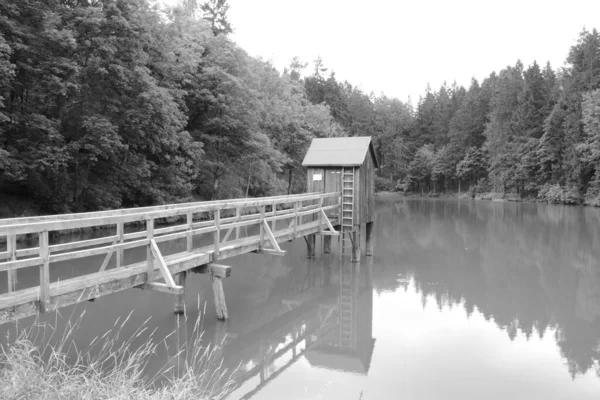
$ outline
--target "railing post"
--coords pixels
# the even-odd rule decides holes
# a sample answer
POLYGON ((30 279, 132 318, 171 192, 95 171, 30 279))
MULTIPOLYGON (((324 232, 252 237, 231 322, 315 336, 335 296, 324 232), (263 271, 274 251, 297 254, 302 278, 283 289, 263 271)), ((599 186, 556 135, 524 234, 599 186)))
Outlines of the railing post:
POLYGON ((273 216, 274 218, 272 224, 272 232, 275 232, 276 228, 276 218, 275 220, 276 214, 276 204, 274 201, 272 205, 273 216))
POLYGON ((221 210, 217 209, 214 214, 214 218, 216 230, 214 234, 214 244, 213 261, 215 261, 219 259, 220 251, 220 211, 221 210))
POLYGON ((153 279, 154 263, 154 256, 151 249, 151 241, 154 236, 153 230, 154 232, 154 219, 149 217, 146 221, 147 237, 148 241, 147 248, 147 283, 151 283, 153 279))
MULTIPOLYGON (((117 243, 121 244, 124 243, 124 224, 123 222, 119 222, 118 224, 117 222, 117 243)), ((116 252, 116 268, 122 267, 123 263, 123 256, 124 252, 122 248, 118 248, 116 252)))
MULTIPOLYGON (((17 259, 16 254, 16 235, 12 234, 7 236, 7 249, 11 261, 15 261, 17 259)), ((7 271, 8 277, 8 291, 11 292, 16 290, 17 270, 15 269, 10 269, 7 271)))
POLYGON ((323 197, 320 197, 319 200, 319 211, 318 213, 319 227, 318 229, 319 233, 322 232, 322 210, 321 212, 323 205, 323 197))
POLYGON ((48 231, 46 230, 39 233, 39 253, 42 263, 39 270, 40 280, 40 288, 39 309, 40 313, 44 313, 47 311, 47 307, 49 303, 49 240, 48 231))
POLYGON ((266 206, 262 205, 260 210, 260 235, 259 250, 262 250, 264 246, 264 228, 265 214, 266 206))
POLYGON ((297 233, 298 217, 299 219, 298 215, 299 203, 301 203, 297 201, 294 205, 294 226, 293 237, 296 238, 297 238, 297 233))
MULTIPOLYGON (((236 222, 240 222, 241 220, 241 208, 239 207, 237 208, 236 209, 236 222)), ((235 239, 238 240, 239 238, 240 231, 240 227, 238 225, 235 229, 235 239)))
POLYGON ((191 232, 193 227, 193 214, 192 212, 188 212, 186 217, 187 221, 187 228, 188 232, 187 239, 187 244, 186 248, 188 252, 192 252, 191 251, 193 247, 193 237, 191 232))

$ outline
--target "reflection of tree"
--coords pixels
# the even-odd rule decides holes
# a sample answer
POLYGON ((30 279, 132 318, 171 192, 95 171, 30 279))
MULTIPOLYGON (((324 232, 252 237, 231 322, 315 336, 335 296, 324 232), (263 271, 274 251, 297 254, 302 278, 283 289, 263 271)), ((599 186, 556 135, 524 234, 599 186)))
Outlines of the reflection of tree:
POLYGON ((556 341, 572 375, 586 372, 600 364, 600 210, 529 204, 434 200, 390 200, 381 200, 378 206, 377 236, 387 238, 378 244, 377 254, 383 266, 374 270, 374 285, 377 290, 395 290, 399 285, 398 276, 412 277, 423 299, 435 298, 438 305, 462 305, 470 315, 476 307, 487 319, 491 319, 513 339, 520 331, 528 338, 535 333, 542 336, 548 328, 556 328, 556 341))

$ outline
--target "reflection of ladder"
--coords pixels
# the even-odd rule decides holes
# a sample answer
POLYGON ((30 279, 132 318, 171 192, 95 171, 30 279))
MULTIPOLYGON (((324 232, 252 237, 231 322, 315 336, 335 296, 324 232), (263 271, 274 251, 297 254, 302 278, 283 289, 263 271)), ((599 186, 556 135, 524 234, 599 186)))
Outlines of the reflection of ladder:
POLYGON ((340 329, 340 340, 339 344, 342 349, 352 349, 353 345, 353 319, 352 272, 353 264, 341 266, 340 289, 339 307, 340 329))
POLYGON ((354 229, 353 221, 354 223, 354 183, 355 167, 349 168, 342 168, 342 202, 341 225, 341 251, 342 255, 352 255, 352 242, 351 235, 354 229))

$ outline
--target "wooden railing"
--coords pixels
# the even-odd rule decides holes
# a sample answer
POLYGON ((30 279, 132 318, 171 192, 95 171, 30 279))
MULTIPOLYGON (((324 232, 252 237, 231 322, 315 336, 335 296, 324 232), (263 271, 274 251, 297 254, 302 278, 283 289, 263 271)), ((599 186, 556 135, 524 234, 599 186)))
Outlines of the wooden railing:
MULTIPOLYGON (((167 288, 176 289, 166 263, 158 249, 157 243, 186 238, 186 251, 181 255, 194 251, 192 238, 197 235, 213 234, 214 238, 211 253, 211 263, 219 259, 223 245, 243 240, 240 236, 240 228, 258 225, 260 238, 259 250, 277 252, 277 226, 279 221, 289 220, 288 224, 281 224, 279 231, 293 232, 295 238, 303 219, 310 219, 309 223, 318 223, 319 231, 324 229, 334 230, 326 214, 339 213, 340 193, 316 193, 248 199, 239 199, 164 205, 159 206, 51 216, 0 219, 0 237, 6 236, 6 251, 0 252, 0 271, 8 271, 8 294, 16 291, 17 270, 29 267, 39 266, 39 310, 44 313, 50 297, 50 267, 52 263, 106 254, 98 272, 105 271, 114 253, 116 269, 124 267, 123 250, 146 246, 147 284, 151 284, 156 266, 161 272, 167 288), (69 241, 64 243, 50 244, 50 232, 56 232, 99 227, 114 229, 114 234, 93 239, 69 241), (19 237, 24 235, 30 237, 24 243, 32 243, 31 237, 38 236, 38 244, 31 247, 18 248, 19 237), (155 228, 155 222, 161 219, 182 222, 175 225, 155 228), (127 224, 141 230, 126 233, 127 224), (271 243, 271 249, 265 248, 265 242, 271 243)), ((0 294, 0 303, 5 295, 0 294)))

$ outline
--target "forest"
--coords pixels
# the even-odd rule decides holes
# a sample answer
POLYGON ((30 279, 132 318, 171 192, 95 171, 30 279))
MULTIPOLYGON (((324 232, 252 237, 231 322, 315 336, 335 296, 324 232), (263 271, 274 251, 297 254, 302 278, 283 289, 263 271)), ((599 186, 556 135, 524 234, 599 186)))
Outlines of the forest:
POLYGON ((597 31, 582 30, 563 67, 555 70, 549 64, 525 66, 519 61, 480 81, 473 79, 468 88, 445 84, 435 91, 428 87, 416 105, 380 94, 368 93, 346 81, 340 82, 320 57, 310 65, 295 58, 281 73, 268 61, 251 57, 230 38, 233 29, 227 18, 227 0, 183 0, 174 8, 146 0, 1 0, 0 5, 0 217, 29 214, 71 212, 129 207, 199 199, 210 199, 304 192, 306 179, 300 163, 313 137, 372 136, 379 161, 377 189, 435 193, 493 194, 553 202, 600 205, 600 67, 600 38, 597 31))

